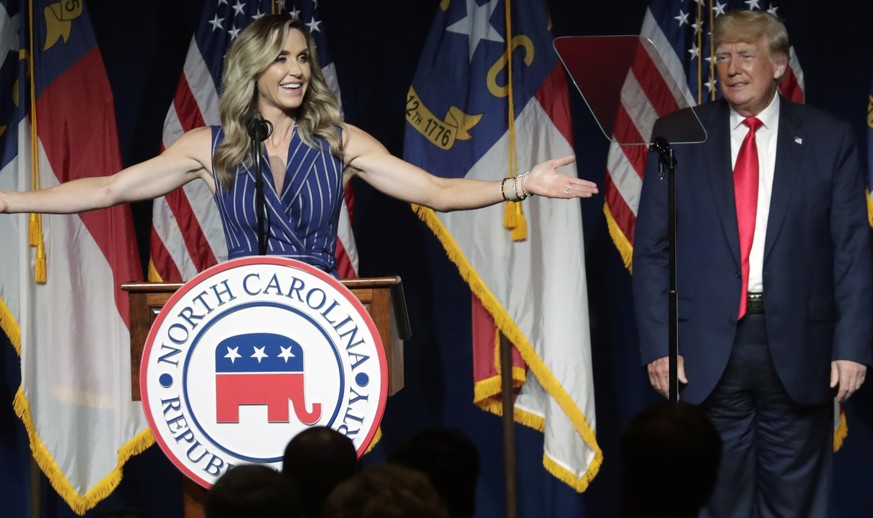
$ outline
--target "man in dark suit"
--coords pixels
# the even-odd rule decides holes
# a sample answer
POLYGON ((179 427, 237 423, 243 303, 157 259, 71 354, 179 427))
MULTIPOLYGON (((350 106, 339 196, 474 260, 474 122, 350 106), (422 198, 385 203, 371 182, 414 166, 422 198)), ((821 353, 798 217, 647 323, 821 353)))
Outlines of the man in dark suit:
MULTIPOLYGON (((701 405, 722 436, 723 453, 716 490, 704 516, 827 516, 830 504, 834 397, 843 402, 862 385, 867 368, 873 361, 873 265, 870 230, 866 220, 864 180, 850 126, 820 111, 779 98, 776 87, 787 66, 789 47, 786 28, 774 15, 759 11, 734 11, 716 18, 713 40, 722 99, 694 109, 709 137, 703 144, 676 146, 677 274, 681 400, 701 405)), ((668 395, 668 272, 667 183, 657 176, 657 157, 652 156, 643 183, 635 236, 633 285, 642 359, 654 389, 668 395)), ((676 123, 676 114, 656 123, 653 138, 676 123)))

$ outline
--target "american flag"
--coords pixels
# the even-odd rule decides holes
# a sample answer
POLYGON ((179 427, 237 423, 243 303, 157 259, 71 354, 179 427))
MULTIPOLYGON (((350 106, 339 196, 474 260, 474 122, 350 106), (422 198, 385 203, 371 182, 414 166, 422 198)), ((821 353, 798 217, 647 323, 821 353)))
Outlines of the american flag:
MULTIPOLYGON (((711 27, 716 17, 730 10, 739 9, 766 10, 779 16, 777 3, 758 0, 699 0, 652 0, 643 20, 641 36, 652 41, 661 54, 666 70, 657 80, 679 85, 682 93, 674 99, 658 100, 652 93, 656 86, 651 77, 635 76, 631 71, 622 89, 621 102, 614 132, 616 136, 635 132, 647 140, 657 118, 671 112, 677 106, 700 104, 720 97, 711 42, 711 27)), ((604 184, 605 213, 610 233, 627 267, 632 269, 631 260, 638 202, 648 151, 644 146, 620 145, 614 141, 610 147, 604 184)), ((803 102, 803 74, 792 47, 787 73, 779 88, 783 96, 795 102, 803 102)))
MULTIPOLYGON (((203 125, 219 125, 218 105, 223 59, 230 44, 247 24, 265 14, 284 11, 304 22, 316 41, 318 57, 328 84, 339 98, 339 91, 335 67, 327 51, 324 29, 315 1, 281 2, 266 0, 245 2, 230 0, 206 0, 199 25, 190 45, 173 103, 165 119, 162 144, 165 149, 187 131, 203 125)), ((201 182, 194 182, 154 201, 149 280, 178 281, 190 279, 198 272, 227 258, 227 249, 218 212, 208 188, 201 182)), ((358 266, 357 253, 351 227, 351 195, 348 189, 339 224, 337 246, 337 271, 342 278, 355 278, 358 266)))

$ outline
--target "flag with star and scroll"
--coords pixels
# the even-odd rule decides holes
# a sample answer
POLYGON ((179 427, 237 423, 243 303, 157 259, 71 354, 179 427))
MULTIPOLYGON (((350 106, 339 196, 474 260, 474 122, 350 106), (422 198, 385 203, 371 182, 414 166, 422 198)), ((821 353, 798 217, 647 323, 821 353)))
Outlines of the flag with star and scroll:
MULTIPOLYGON (((301 19, 306 25, 316 42, 318 56, 326 81, 339 98, 339 89, 334 65, 327 51, 323 26, 315 0, 229 2, 225 0, 207 0, 204 4, 201 21, 191 42, 174 99, 165 119, 162 144, 165 149, 187 131, 203 125, 219 125, 218 105, 223 59, 230 44, 244 27, 253 20, 267 13, 284 12, 301 19)), ((190 279, 198 272, 227 258, 227 248, 219 216, 210 192, 203 182, 193 182, 154 201, 150 251, 149 279, 155 281, 180 281, 190 279)), ((352 195, 346 190, 346 200, 340 216, 336 253, 338 274, 344 278, 357 277, 357 251, 351 227, 352 195)))
MULTIPOLYGON (((580 492, 586 489, 601 465, 602 454, 595 437, 595 419, 580 201, 559 201, 534 197, 521 203, 501 204, 479 210, 438 213, 418 206, 414 209, 441 241, 447 253, 502 334, 509 338, 525 366, 512 369, 518 393, 514 409, 514 419, 544 432, 543 464, 548 471, 580 492)), ((552 47, 549 16, 540 0, 455 0, 440 3, 407 98, 407 118, 404 158, 438 176, 494 180, 519 173, 539 162, 573 154, 568 92, 565 75, 552 47)), ((488 341, 474 344, 474 396, 477 406, 499 414, 501 389, 493 333, 488 341)), ((574 165, 562 171, 575 176, 574 165)))
MULTIPOLYGON (((151 444, 140 403, 131 400, 129 315, 127 295, 120 290, 120 283, 142 279, 130 208, 124 205, 69 215, 5 214, 0 217, 0 328, 20 355, 21 385, 14 399, 14 408, 26 430, 33 458, 54 489, 76 513, 83 514, 110 494, 121 482, 124 463, 151 444)), ((84 2, 0 0, 0 188, 18 191, 45 189, 73 179, 112 174, 121 168, 112 93, 84 2)))

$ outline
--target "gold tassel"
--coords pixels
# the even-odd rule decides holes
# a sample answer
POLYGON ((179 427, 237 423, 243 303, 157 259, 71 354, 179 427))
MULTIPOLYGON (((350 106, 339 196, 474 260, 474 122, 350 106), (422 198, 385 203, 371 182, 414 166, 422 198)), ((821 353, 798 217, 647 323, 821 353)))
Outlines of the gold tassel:
POLYGON ((31 213, 29 219, 28 238, 29 246, 34 247, 38 246, 38 245, 42 239, 41 224, 41 215, 36 213, 31 213))
POLYGON ((516 226, 512 230, 512 237, 513 241, 525 241, 527 237, 527 229, 526 220, 523 212, 522 205, 520 202, 513 203, 516 207, 516 226))
POLYGON ((511 230, 517 226, 517 212, 514 206, 518 204, 517 202, 505 201, 504 222, 504 228, 511 230))
POLYGON ((37 246, 35 261, 35 282, 39 284, 46 284, 46 257, 44 245, 41 239, 37 246))

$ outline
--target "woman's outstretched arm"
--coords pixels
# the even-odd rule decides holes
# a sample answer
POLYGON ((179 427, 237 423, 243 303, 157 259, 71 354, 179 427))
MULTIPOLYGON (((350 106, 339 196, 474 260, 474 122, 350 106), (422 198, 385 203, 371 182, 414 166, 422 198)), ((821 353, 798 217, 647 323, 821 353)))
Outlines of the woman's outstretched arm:
POLYGON ((44 190, 17 192, 0 190, 0 212, 13 213, 27 212, 48 213, 75 213, 107 207, 122 203, 152 199, 163 195, 197 178, 203 179, 215 190, 211 173, 211 129, 199 128, 188 132, 157 157, 129 167, 110 176, 80 178, 44 190))

